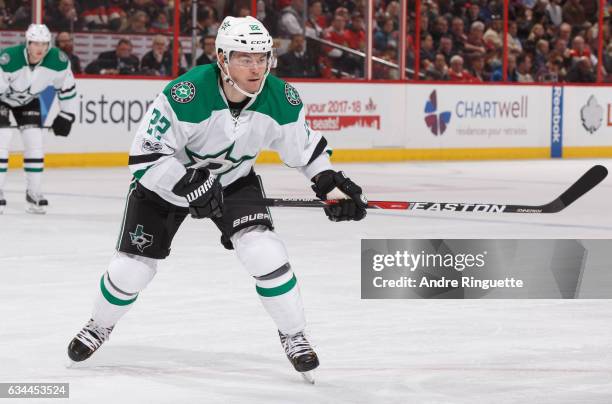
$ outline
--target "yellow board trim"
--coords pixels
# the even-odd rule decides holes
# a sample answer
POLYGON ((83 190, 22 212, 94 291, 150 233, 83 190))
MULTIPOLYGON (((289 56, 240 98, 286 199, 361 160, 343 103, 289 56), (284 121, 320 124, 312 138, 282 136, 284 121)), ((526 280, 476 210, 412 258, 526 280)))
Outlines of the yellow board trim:
MULTIPOLYGON (((333 150, 332 162, 391 162, 429 160, 495 160, 518 159, 545 159, 550 158, 550 147, 534 147, 532 148, 472 148, 440 149, 343 149, 333 150)), ((128 153, 50 153, 45 156, 45 167, 110 167, 127 166, 128 158, 128 153)), ((587 158, 612 157, 612 147, 607 146, 599 147, 563 147, 563 158, 587 158)), ((257 163, 270 164, 279 164, 281 160, 276 152, 268 151, 262 151, 257 158, 257 163)), ((11 154, 9 161, 9 168, 23 168, 23 156, 19 154, 11 154)))
POLYGON ((563 158, 612 158, 612 146, 585 146, 587 147, 576 146, 566 147, 563 148, 563 158))
MULTIPOLYGON (((50 153, 45 155, 44 160, 45 168, 52 167, 106 167, 127 166, 128 160, 128 153, 62 153, 60 154, 50 153)), ((9 158, 9 168, 21 168, 23 165, 23 154, 11 154, 9 158)))

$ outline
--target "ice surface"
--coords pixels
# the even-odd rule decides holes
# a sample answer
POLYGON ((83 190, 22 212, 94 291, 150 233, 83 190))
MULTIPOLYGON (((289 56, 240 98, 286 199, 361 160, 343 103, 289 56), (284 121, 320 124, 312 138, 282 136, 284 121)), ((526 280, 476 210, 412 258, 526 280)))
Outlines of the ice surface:
MULTIPOLYGON (((46 216, 25 215, 23 173, 10 170, 5 191, 9 206, 0 220, 0 382, 70 382, 70 403, 180 403, 184 402, 283 403, 612 403, 612 300, 394 300, 360 300, 360 238, 610 238, 612 234, 612 180, 608 179, 563 212, 552 215, 489 214, 373 211, 360 223, 330 223, 319 209, 273 208, 276 229, 286 242, 301 287, 311 336, 321 360, 314 387, 305 383, 285 358, 273 325, 258 301, 252 280, 231 253, 220 247, 218 230, 209 222, 188 219, 175 238, 171 257, 161 264, 157 276, 113 332, 111 339, 94 357, 77 368, 67 368, 66 344, 88 319, 98 282, 114 250, 129 180, 128 169, 50 169, 45 172, 45 189, 51 205, 46 216)), ((370 199, 538 204, 552 200, 596 162, 612 168, 612 160, 575 160, 567 161, 473 162, 338 165, 366 190, 370 199)), ((307 181, 291 168, 259 165, 268 196, 312 196, 307 181)))

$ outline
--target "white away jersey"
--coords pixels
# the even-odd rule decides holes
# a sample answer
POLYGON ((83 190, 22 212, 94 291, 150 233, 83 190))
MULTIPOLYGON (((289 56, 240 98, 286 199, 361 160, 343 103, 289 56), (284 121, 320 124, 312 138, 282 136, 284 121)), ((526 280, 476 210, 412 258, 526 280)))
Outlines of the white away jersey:
POLYGON ((57 48, 52 47, 41 61, 33 69, 28 65, 26 46, 22 44, 3 49, 0 53, 0 101, 14 107, 26 105, 39 96, 42 91, 49 86, 53 86, 57 93, 61 110, 69 113, 76 114, 77 107, 76 98, 76 86, 68 58, 62 51, 57 48))
POLYGON ((129 166, 135 178, 143 185, 174 205, 187 206, 186 199, 175 194, 171 190, 186 171, 186 167, 213 162, 208 167, 221 176, 221 183, 224 187, 249 173, 261 149, 276 150, 285 164, 299 169, 309 178, 322 171, 331 168, 326 140, 317 132, 310 129, 305 120, 305 110, 297 92, 291 85, 271 75, 267 76, 262 92, 247 104, 236 119, 232 116, 220 85, 220 71, 216 65, 210 64, 196 67, 168 84, 151 105, 139 127, 130 151, 129 166))

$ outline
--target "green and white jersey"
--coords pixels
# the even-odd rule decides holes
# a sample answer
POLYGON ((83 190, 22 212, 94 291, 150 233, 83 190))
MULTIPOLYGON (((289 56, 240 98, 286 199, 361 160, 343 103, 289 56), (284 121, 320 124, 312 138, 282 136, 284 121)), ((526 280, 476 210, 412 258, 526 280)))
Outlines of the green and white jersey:
POLYGON ((327 143, 320 133, 309 128, 305 120, 305 109, 297 91, 289 84, 278 78, 268 74, 261 93, 255 98, 251 99, 236 119, 232 116, 220 83, 220 71, 216 65, 210 64, 196 67, 168 84, 151 105, 138 129, 130 151, 129 166, 134 176, 140 183, 166 200, 178 206, 188 206, 185 198, 178 196, 171 191, 174 186, 185 173, 188 166, 212 164, 207 167, 221 176, 221 184, 225 187, 249 173, 261 149, 276 150, 285 164, 298 169, 309 179, 320 172, 331 168, 327 143))
POLYGON ((26 46, 22 44, 3 49, 0 53, 0 101, 14 107, 26 105, 39 96, 39 94, 49 86, 53 86, 57 92, 61 110, 75 115, 77 109, 75 80, 71 70, 68 57, 60 49, 52 47, 38 64, 31 68, 28 63, 26 46))

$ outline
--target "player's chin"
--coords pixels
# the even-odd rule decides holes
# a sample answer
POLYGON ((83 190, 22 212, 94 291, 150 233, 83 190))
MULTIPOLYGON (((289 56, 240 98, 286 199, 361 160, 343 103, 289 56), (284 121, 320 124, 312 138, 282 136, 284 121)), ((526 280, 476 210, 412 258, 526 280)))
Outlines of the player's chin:
POLYGON ((249 92, 256 92, 259 88, 262 81, 262 79, 253 79, 251 80, 247 80, 246 87, 248 88, 249 92))

